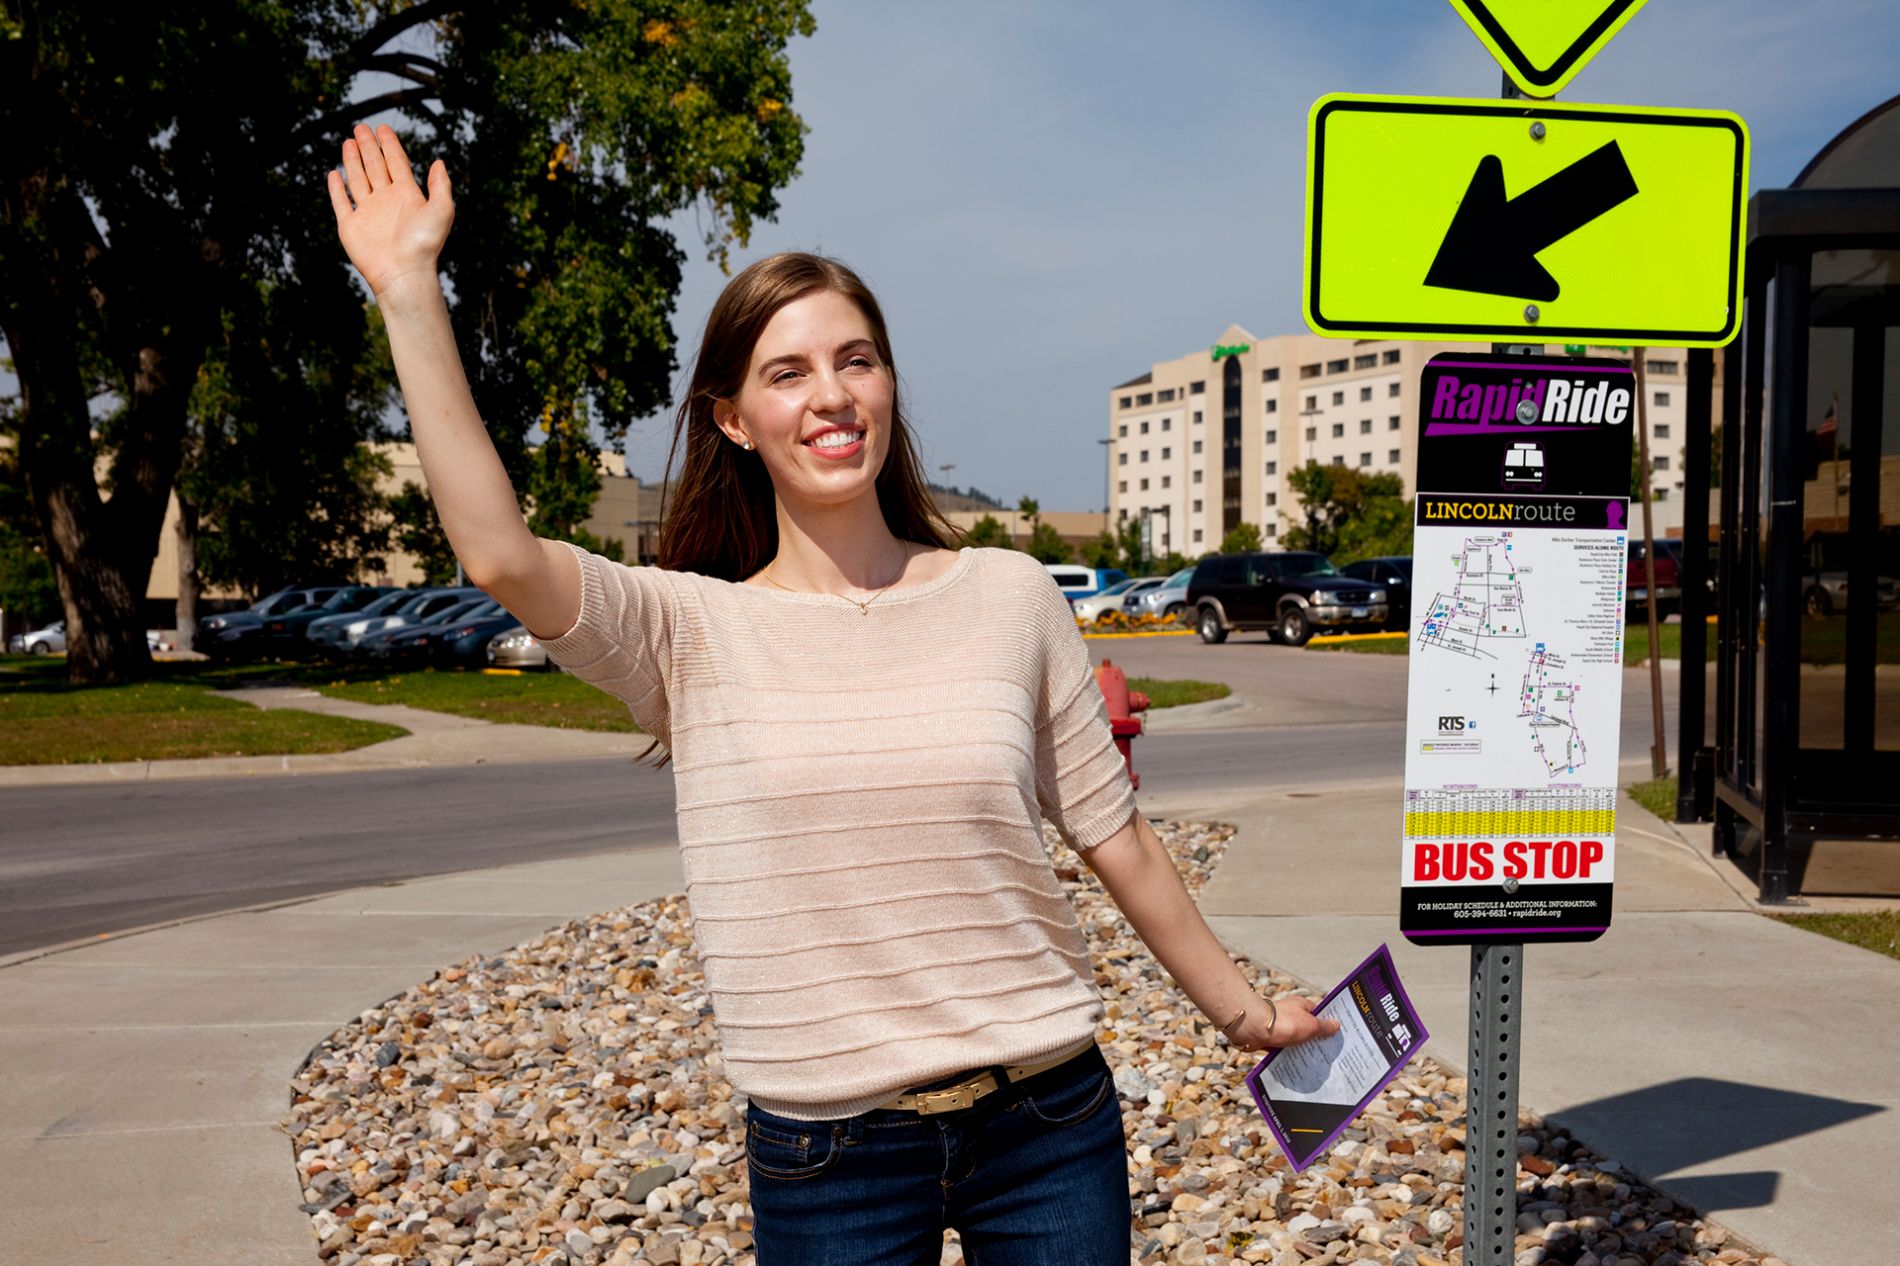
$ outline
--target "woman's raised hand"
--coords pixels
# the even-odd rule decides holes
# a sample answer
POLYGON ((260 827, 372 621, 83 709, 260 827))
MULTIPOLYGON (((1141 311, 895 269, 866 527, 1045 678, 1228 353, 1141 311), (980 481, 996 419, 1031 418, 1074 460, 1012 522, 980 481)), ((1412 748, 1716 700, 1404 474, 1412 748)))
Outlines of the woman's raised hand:
POLYGON ((333 169, 327 174, 328 191, 337 219, 339 237, 351 261, 379 298, 399 280, 420 274, 434 281, 438 257, 454 220, 449 179, 444 163, 438 158, 429 169, 427 194, 415 181, 410 163, 394 130, 386 125, 374 130, 358 124, 351 139, 342 142, 342 172, 333 169))

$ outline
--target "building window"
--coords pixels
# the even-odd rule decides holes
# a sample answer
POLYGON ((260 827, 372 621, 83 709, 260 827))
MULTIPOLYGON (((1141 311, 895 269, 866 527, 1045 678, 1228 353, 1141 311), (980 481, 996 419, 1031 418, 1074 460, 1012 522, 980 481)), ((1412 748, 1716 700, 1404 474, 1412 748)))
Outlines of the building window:
POLYGON ((1646 368, 1648 372, 1656 374, 1674 375, 1679 372, 1679 362, 1672 360, 1646 360, 1646 368))
POLYGON ((1346 462, 1343 454, 1337 454, 1332 457, 1331 465, 1345 467, 1346 462))
POLYGON ((1189 394, 1194 395, 1205 394, 1205 380, 1191 382, 1189 388, 1189 394))
POLYGON ((1118 465, 1122 465, 1125 466, 1128 462, 1128 455, 1125 451, 1118 454, 1118 465))
POLYGON ((1127 424, 1123 423, 1118 428, 1118 438, 1126 438, 1128 434, 1128 429, 1127 424))
POLYGON ((1341 358, 1342 359, 1329 360, 1326 364, 1326 373, 1331 374, 1346 372, 1349 363, 1347 359, 1341 358))
POLYGON ((1149 462, 1150 457, 1150 450, 1141 450, 1139 454, 1139 460, 1143 463, 1149 462))
POLYGON ((1659 407, 1667 407, 1670 403, 1670 393, 1665 391, 1657 391, 1653 393, 1654 404, 1659 407))
POLYGON ((1171 486, 1171 476, 1164 475, 1161 479, 1161 486, 1164 490, 1171 486))
POLYGON ((1277 429, 1268 429, 1265 433, 1265 443, 1270 445, 1278 443, 1277 433, 1277 429))
POLYGON ((1399 349, 1389 349, 1383 352, 1383 363, 1388 365, 1400 363, 1401 353, 1399 349))
POLYGON ((1270 507, 1277 505, 1277 492, 1270 491, 1265 494, 1265 504, 1270 507))
POLYGON ((1652 489, 1652 500, 1656 502, 1666 501, 1669 496, 1669 489, 1665 487, 1660 487, 1652 489))
POLYGON ((1340 406, 1344 404, 1345 393, 1342 391, 1333 391, 1330 403, 1334 406, 1340 406))
POLYGON ((1129 511, 1127 507, 1121 507, 1119 513, 1119 519, 1126 521, 1129 517, 1129 511))
POLYGON ((1277 524, 1267 524, 1264 529, 1264 537, 1268 539, 1273 539, 1277 538, 1277 524))
POLYGON ((1145 407, 1153 404, 1153 393, 1141 393, 1136 396, 1136 407, 1145 407))
POLYGON ((1157 396, 1157 402, 1162 403, 1171 402, 1175 398, 1176 390, 1171 388, 1158 391, 1157 396))
POLYGON ((1270 476, 1277 474, 1277 461, 1267 461, 1265 465, 1265 473, 1270 476))
POLYGON ((1132 406, 1132 398, 1129 396, 1122 396, 1119 400, 1119 408, 1125 410, 1132 406))
MULTIPOLYGON (((1194 543, 1201 543, 1203 540, 1203 531, 1197 528, 1193 530, 1192 539, 1194 543)), ((1198 502, 1197 507, 1198 510, 1198 502)))
POLYGON ((1146 477, 1139 481, 1139 488, 1141 491, 1145 491, 1149 490, 1149 481, 1146 477))
POLYGON ((1388 453, 1388 462, 1392 464, 1398 464, 1401 460, 1401 450, 1397 449, 1391 449, 1388 453))
POLYGON ((1365 386, 1360 388, 1359 398, 1361 402, 1370 401, 1373 397, 1373 390, 1371 386, 1365 386))
POLYGON ((1402 424, 1400 415, 1390 415, 1388 419, 1388 430, 1400 430, 1402 424))
POLYGON ((1304 409, 1311 412, 1317 408, 1317 397, 1314 395, 1305 396, 1304 409))
POLYGON ((1171 430, 1171 417, 1164 417, 1161 421, 1161 429, 1165 432, 1171 430))
POLYGON ((1269 367, 1262 370, 1262 383, 1269 383, 1278 381, 1280 377, 1280 371, 1278 367, 1269 367))
POLYGON ((1166 461, 1171 459, 1171 447, 1165 445, 1161 451, 1161 460, 1166 461))
POLYGON ((1197 455, 1203 452, 1203 440, 1194 440, 1192 443, 1192 453, 1197 455))
POLYGON ((1659 455, 1652 458, 1652 466, 1655 471, 1667 471, 1670 467, 1670 458, 1664 455, 1659 455))
POLYGON ((1194 410, 1192 417, 1192 423, 1199 424, 1203 422, 1203 412, 1200 410, 1194 410))
POLYGON ((1197 469, 1192 472, 1192 483, 1199 484, 1203 482, 1203 470, 1197 469))
POLYGON ((1344 422, 1336 422, 1331 425, 1331 434, 1333 438, 1341 438, 1345 433, 1344 422))
POLYGON ((1360 453, 1359 464, 1362 467, 1370 467, 1372 464, 1372 453, 1368 451, 1360 453))
POLYGON ((1377 354, 1364 354, 1354 357, 1353 368, 1359 370, 1374 368, 1377 364, 1377 354))
POLYGON ((1653 426, 1653 434, 1656 439, 1666 439, 1670 437, 1670 428, 1668 423, 1658 423, 1653 426))
POLYGON ((1305 427, 1304 438, 1308 443, 1316 440, 1317 428, 1313 426, 1305 427))
POLYGON ((1401 395, 1401 384, 1397 382, 1393 382, 1388 385, 1388 398, 1395 398, 1401 395))
POLYGON ((1371 418, 1361 419, 1359 429, 1361 434, 1368 434, 1372 433, 1373 426, 1371 418))
POLYGON ((1198 514, 1203 512, 1203 501, 1199 499, 1195 499, 1192 503, 1192 512, 1198 514))
POLYGON ((1269 398, 1266 402, 1266 412, 1270 414, 1277 412, 1277 399, 1269 398))
POLYGON ((1118 489, 1119 493, 1126 494, 1128 491, 1128 481, 1124 479, 1118 482, 1118 489))
POLYGON ((1321 369, 1321 365, 1317 363, 1310 364, 1301 366, 1299 372, 1301 379, 1307 379, 1319 376, 1321 369))
POLYGON ((1149 433, 1150 427, 1150 423, 1145 420, 1139 423, 1139 434, 1145 434, 1149 433))

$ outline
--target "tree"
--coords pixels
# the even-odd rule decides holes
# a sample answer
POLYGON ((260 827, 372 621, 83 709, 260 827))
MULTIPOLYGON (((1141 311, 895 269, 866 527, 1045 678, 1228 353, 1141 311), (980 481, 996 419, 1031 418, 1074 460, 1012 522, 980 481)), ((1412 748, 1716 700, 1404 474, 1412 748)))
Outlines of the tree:
POLYGON ((1121 562, 1120 546, 1114 536, 1104 529, 1097 539, 1088 543, 1081 547, 1081 557, 1083 564, 1092 568, 1105 569, 1118 567, 1121 562))
POLYGON ((1259 527, 1249 522, 1242 521, 1224 534, 1219 551, 1224 554, 1255 552, 1262 548, 1262 535, 1259 527))
POLYGON ((1288 548, 1319 552, 1342 562, 1358 558, 1411 552, 1412 504, 1404 498, 1402 480, 1393 472, 1362 474, 1358 469, 1339 465, 1322 465, 1311 461, 1286 476, 1289 486, 1299 498, 1304 521, 1291 525, 1281 539, 1288 548))
POLYGON ((38 623, 52 620, 59 608, 59 594, 53 573, 40 548, 38 533, 30 528, 31 512, 13 450, 0 447, 0 611, 38 623))
POLYGON ((1074 550, 1051 524, 1037 520, 1026 545, 1026 551, 1040 563, 1064 563, 1074 561, 1074 550))
POLYGON ((1013 542, 1001 522, 992 515, 984 514, 966 534, 966 543, 971 546, 980 547, 1013 548, 1013 542))
MULTIPOLYGON (((688 207, 702 210, 703 246, 719 262, 777 209, 776 194, 795 174, 805 127, 791 107, 787 42, 815 29, 804 0, 590 0, 589 4, 339 3, 334 0, 242 0, 115 9, 108 22, 84 5, 5 0, 0 12, 0 326, 22 387, 11 419, 27 493, 67 616, 72 681, 126 680, 150 671, 138 616, 169 495, 196 455, 194 399, 201 372, 224 361, 232 450, 217 453, 217 418, 206 436, 206 486, 223 487, 233 469, 266 470, 286 428, 337 428, 357 442, 375 390, 363 302, 339 247, 320 183, 349 122, 399 110, 411 152, 445 159, 455 179, 459 222, 443 259, 464 366, 505 465, 544 522, 571 522, 598 434, 618 449, 631 422, 664 404, 677 363, 671 321, 683 254, 663 224, 688 207), (531 471, 526 439, 539 426, 554 450, 531 471), (306 391, 290 419, 271 414, 290 382, 306 391), (303 409, 318 400, 349 402, 333 415, 303 409), (395 86, 358 85, 372 72, 395 86)), ((321 481, 288 486, 257 479, 238 503, 286 516, 319 513, 321 481)), ((374 542, 346 529, 328 536, 333 559, 359 562, 374 542)), ((348 446, 328 435, 312 441, 336 481, 335 455, 348 446)), ((242 515, 208 530, 240 536, 242 515)))

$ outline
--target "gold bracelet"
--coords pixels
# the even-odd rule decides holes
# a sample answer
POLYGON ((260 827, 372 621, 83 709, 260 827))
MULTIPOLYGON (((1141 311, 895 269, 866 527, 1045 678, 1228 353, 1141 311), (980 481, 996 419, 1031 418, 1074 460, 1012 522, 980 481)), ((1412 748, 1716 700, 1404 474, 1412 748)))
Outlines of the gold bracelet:
POLYGON ((1230 1030, 1244 1019, 1247 1014, 1247 1009, 1243 1007, 1235 1017, 1224 1025, 1220 1026, 1218 1032, 1232 1040, 1230 1030))

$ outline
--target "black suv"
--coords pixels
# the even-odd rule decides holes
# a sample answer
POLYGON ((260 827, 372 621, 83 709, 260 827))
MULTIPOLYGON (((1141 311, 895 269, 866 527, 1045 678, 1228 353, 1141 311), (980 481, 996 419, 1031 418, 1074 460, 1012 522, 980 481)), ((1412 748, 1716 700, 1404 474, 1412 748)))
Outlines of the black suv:
POLYGON ((1232 630, 1264 630, 1282 642, 1301 647, 1317 632, 1381 629, 1388 617, 1387 591, 1366 581, 1340 575, 1324 555, 1305 551, 1214 556, 1200 561, 1188 585, 1187 604, 1194 612, 1202 641, 1220 644, 1232 630))

